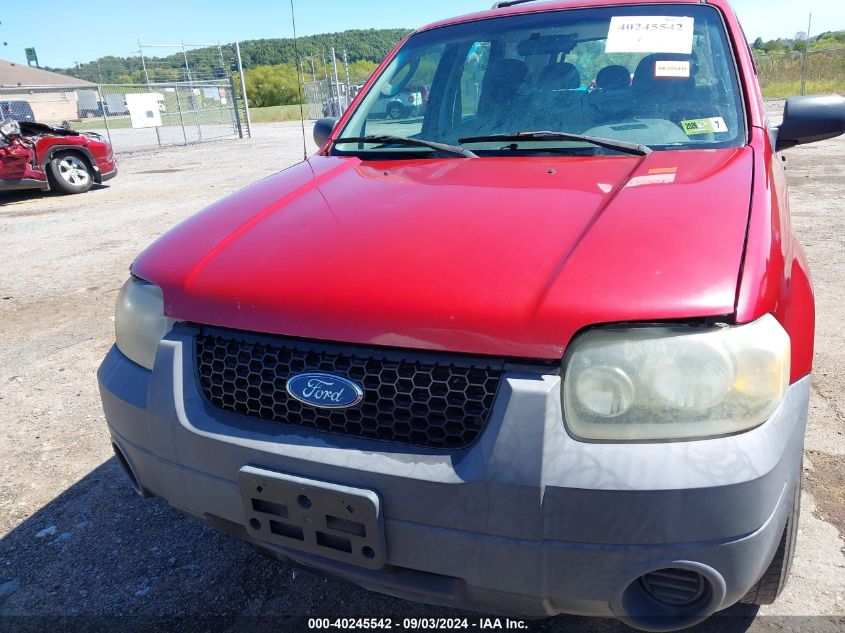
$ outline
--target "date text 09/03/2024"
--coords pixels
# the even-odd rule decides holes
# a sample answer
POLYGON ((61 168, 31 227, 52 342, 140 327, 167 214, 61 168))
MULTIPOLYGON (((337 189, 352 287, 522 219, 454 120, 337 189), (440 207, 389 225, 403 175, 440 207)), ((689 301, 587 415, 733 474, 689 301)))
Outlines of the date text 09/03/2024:
POLYGON ((526 621, 518 619, 494 617, 461 618, 431 617, 407 617, 402 619, 386 618, 309 618, 307 624, 308 630, 403 630, 407 631, 426 630, 528 630, 529 626, 526 621))

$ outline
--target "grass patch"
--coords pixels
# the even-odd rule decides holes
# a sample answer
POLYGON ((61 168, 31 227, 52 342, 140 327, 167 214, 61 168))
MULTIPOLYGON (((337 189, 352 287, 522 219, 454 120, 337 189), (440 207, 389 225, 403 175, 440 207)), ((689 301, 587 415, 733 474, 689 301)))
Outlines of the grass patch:
MULTIPOLYGON (((181 127, 183 120, 186 127, 195 126, 198 122, 202 125, 233 125, 233 111, 229 108, 216 108, 212 109, 194 111, 190 110, 183 111, 181 120, 177 111, 162 113, 162 127, 181 127)), ((283 105, 278 106, 255 108, 250 108, 251 123, 269 123, 291 121, 298 121, 300 117, 300 105, 283 105)), ((71 127, 76 131, 103 130, 105 127, 102 115, 88 119, 83 119, 69 122, 71 127)), ((131 128, 131 123, 128 115, 108 116, 108 125, 111 130, 131 128)), ((243 109, 241 110, 241 119, 244 123, 243 109)), ((307 108, 305 114, 308 119, 308 113, 307 108)))
MULTIPOLYGON (((229 108, 215 108, 202 110, 184 110, 180 118, 178 111, 161 113, 162 127, 181 127, 183 123, 186 127, 200 125, 233 125, 233 111, 229 108)), ((101 130, 105 128, 103 116, 92 117, 75 121, 70 121, 71 128, 78 131, 93 130, 101 130)), ((124 129, 131 128, 131 121, 128 115, 108 116, 108 125, 110 129, 124 129)))
POLYGON ((799 54, 772 54, 755 56, 759 79, 764 96, 768 98, 788 98, 801 94, 801 76, 806 76, 806 94, 819 94, 834 93, 845 94, 845 76, 842 71, 845 66, 845 48, 825 51, 811 51, 806 60, 799 54))
MULTIPOLYGON (((769 98, 787 98, 799 95, 801 94, 801 83, 799 79, 798 81, 773 81, 765 83, 761 86, 764 97, 769 98)), ((845 95, 845 78, 838 80, 807 80, 805 88, 805 93, 809 95, 814 94, 825 94, 836 93, 845 95)))
POLYGON ((250 107, 250 118, 252 123, 267 123, 291 121, 298 121, 300 118, 300 105, 282 105, 280 106, 262 107, 258 108, 250 107))

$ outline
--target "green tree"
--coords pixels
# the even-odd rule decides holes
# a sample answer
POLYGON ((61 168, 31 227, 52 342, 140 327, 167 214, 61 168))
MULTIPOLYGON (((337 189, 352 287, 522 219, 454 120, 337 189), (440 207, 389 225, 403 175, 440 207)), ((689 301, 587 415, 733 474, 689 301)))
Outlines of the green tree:
POLYGON ((350 82, 357 85, 365 83, 371 74, 375 71, 377 64, 374 62, 367 60, 360 60, 350 63, 349 68, 350 78, 350 82))
POLYGON ((826 32, 821 34, 814 40, 810 46, 811 50, 819 50, 841 48, 845 47, 845 31, 840 31, 836 32, 826 32))
POLYGON ((785 52, 787 47, 781 39, 776 39, 774 40, 769 40, 763 44, 762 49, 767 53, 772 53, 785 52))
POLYGON ((270 66, 261 66, 247 70, 244 76, 247 95, 250 105, 260 107, 297 104, 300 100, 299 80, 296 68, 286 64, 281 64, 270 66))

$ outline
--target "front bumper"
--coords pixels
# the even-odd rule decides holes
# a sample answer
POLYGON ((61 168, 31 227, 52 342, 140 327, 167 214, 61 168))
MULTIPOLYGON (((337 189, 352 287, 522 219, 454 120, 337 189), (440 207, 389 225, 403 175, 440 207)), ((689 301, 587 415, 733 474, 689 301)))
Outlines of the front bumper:
POLYGON ((114 178, 118 175, 118 169, 116 165, 111 171, 104 173, 100 174, 100 183, 108 181, 114 178))
POLYGON ((102 167, 99 165, 95 166, 94 171, 95 171, 94 180, 97 184, 101 184, 114 178, 118 175, 118 169, 116 161, 113 160, 103 163, 102 167), (103 171, 103 167, 107 170, 103 171))
POLYGON ((764 572, 778 547, 800 472, 809 390, 809 377, 791 386, 782 405, 765 425, 737 436, 690 442, 629 444, 583 443, 568 436, 561 421, 560 377, 509 372, 503 380, 487 429, 477 443, 461 452, 445 453, 337 436, 306 435, 278 424, 236 417, 209 408, 198 389, 194 371, 193 340, 189 334, 173 332, 160 344, 153 372, 145 371, 112 348, 99 370, 100 391, 111 435, 141 491, 165 498, 171 505, 284 557, 339 574, 370 589, 418 601, 526 616, 563 613, 616 616, 637 624, 626 594, 644 572, 670 567, 695 568, 712 584, 713 598, 702 610, 702 617, 737 602, 764 572), (237 474, 247 465, 309 479, 376 491, 383 503, 387 564, 380 570, 371 570, 256 541, 248 532, 237 474))

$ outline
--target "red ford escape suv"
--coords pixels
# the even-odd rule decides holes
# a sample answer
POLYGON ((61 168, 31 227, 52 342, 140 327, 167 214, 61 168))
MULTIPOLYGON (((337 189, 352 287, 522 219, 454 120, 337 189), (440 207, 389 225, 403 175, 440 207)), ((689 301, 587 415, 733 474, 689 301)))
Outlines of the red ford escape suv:
POLYGON ((565 613, 614 616, 646 630, 683 628, 741 600, 758 604, 773 602, 786 582, 795 545, 814 332, 814 302, 804 254, 791 230, 780 150, 845 132, 845 100, 837 96, 790 99, 782 126, 774 128, 765 117, 751 56, 736 17, 724 0, 679 2, 573 1, 501 3, 492 10, 430 25, 413 33, 389 56, 343 118, 316 124, 319 153, 208 208, 159 239, 136 260, 116 306, 116 343, 99 370, 100 389, 115 450, 134 487, 277 555, 344 576, 373 590, 427 602, 531 617, 565 613), (394 119, 375 113, 382 95, 400 94, 407 85, 431 86, 425 110, 394 119))

